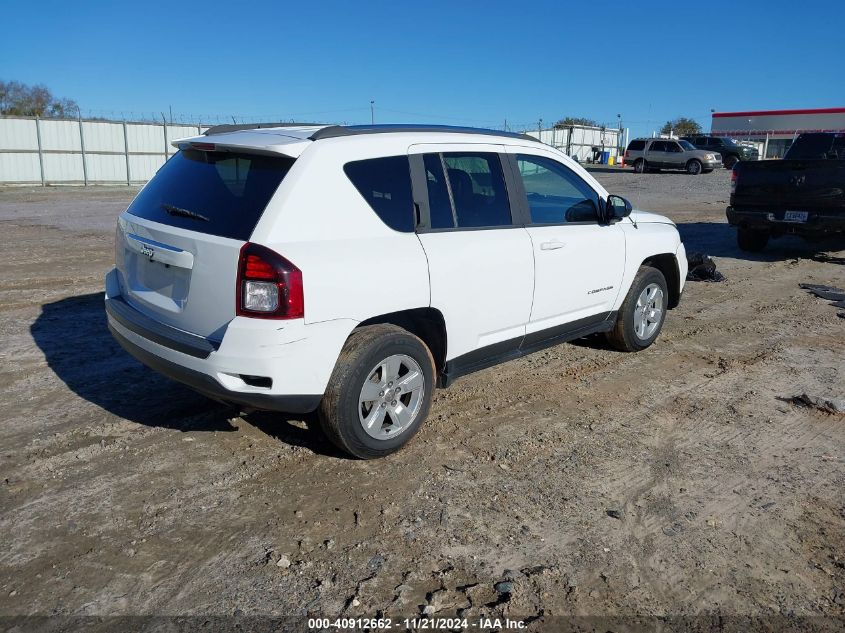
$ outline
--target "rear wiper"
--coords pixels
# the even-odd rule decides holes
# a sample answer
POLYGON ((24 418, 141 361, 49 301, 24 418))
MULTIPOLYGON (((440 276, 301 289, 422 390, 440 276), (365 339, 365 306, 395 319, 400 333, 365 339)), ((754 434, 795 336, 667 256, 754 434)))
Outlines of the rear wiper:
POLYGON ((192 211, 167 204, 161 204, 162 208, 170 215, 184 217, 196 220, 208 222, 211 220, 208 217, 192 211))

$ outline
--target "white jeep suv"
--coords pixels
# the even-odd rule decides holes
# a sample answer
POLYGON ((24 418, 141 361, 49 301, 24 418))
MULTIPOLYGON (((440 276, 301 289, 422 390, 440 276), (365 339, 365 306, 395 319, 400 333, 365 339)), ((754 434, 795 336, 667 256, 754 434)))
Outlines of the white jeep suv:
POLYGON ((446 387, 459 376, 572 339, 603 331, 613 346, 630 352, 646 348, 657 338, 668 310, 679 304, 686 274, 686 252, 673 223, 665 217, 634 211, 625 199, 609 195, 595 179, 564 154, 527 136, 467 128, 408 126, 252 126, 214 126, 202 136, 174 142, 178 149, 118 219, 115 268, 106 275, 105 305, 111 334, 131 354, 150 367, 217 400, 255 409, 303 413, 316 410, 326 435, 340 448, 362 459, 382 456, 397 450, 414 436, 427 416, 435 386, 446 387))

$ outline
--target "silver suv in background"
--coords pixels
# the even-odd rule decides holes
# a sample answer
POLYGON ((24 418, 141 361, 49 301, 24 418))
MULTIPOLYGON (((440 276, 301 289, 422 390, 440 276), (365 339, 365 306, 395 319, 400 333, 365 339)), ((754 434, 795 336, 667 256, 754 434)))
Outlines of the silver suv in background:
POLYGON ((686 140, 647 138, 645 139, 635 139, 630 142, 624 156, 625 163, 633 165, 635 173, 642 173, 664 169, 671 169, 684 170, 693 175, 710 172, 721 165, 721 154, 698 149, 686 140))

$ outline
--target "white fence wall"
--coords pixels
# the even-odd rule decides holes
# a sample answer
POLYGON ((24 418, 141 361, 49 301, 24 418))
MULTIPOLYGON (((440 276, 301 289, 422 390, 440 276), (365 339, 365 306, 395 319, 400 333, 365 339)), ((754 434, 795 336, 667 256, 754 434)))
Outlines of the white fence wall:
POLYGON ((40 119, 28 117, 0 117, 0 184, 141 184, 147 182, 175 150, 170 143, 176 139, 200 134, 209 127, 198 125, 170 125, 152 123, 90 120, 40 119))
POLYGON ((592 148, 596 147, 600 151, 609 151, 611 156, 617 160, 621 143, 621 131, 614 128, 605 128, 577 125, 564 128, 555 128, 538 131, 529 130, 525 133, 536 138, 543 142, 553 146, 581 162, 592 162, 594 152, 592 148))

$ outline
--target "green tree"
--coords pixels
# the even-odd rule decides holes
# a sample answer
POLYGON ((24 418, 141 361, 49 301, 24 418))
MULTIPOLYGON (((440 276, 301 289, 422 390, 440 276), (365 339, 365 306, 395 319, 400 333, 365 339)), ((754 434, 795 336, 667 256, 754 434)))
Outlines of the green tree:
POLYGON ((76 102, 70 99, 55 97, 45 85, 41 84, 30 86, 18 81, 0 81, 0 114, 6 115, 30 116, 63 118, 77 116, 78 106, 76 102))
POLYGON ((697 121, 686 117, 680 117, 666 122, 664 126, 661 128, 660 133, 666 135, 673 133, 677 136, 684 136, 700 134, 702 131, 701 127, 697 121))
POLYGON ((595 121, 591 119, 582 117, 573 117, 569 116, 558 121, 554 124, 554 128, 559 129, 575 126, 586 126, 599 127, 599 124, 595 121))

